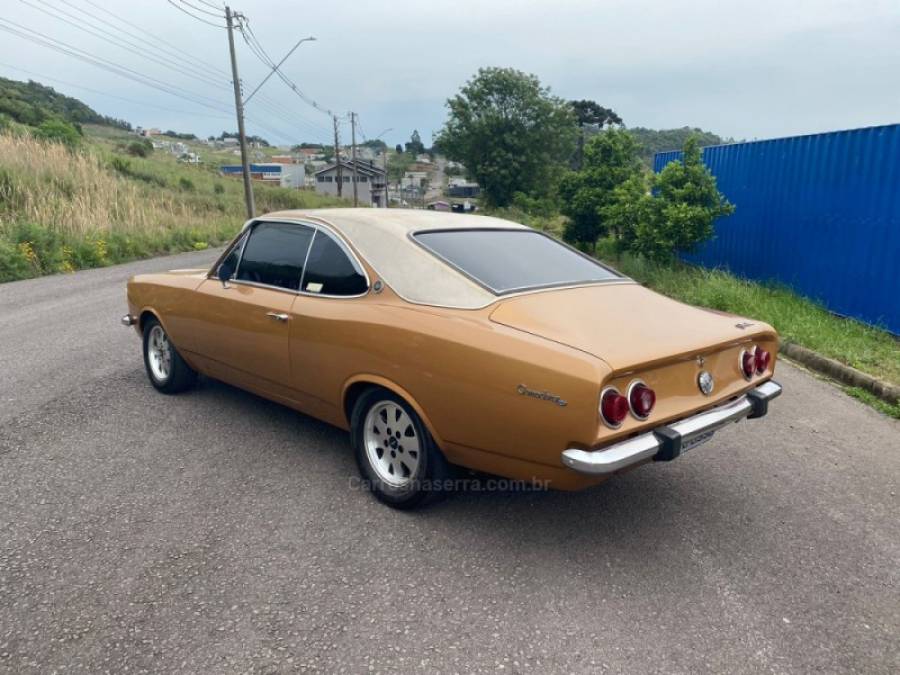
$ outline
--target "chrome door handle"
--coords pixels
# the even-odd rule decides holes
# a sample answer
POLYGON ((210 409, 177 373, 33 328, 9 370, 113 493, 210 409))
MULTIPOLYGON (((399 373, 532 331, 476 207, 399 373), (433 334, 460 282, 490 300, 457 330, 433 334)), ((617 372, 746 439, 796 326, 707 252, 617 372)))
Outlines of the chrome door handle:
POLYGON ((272 311, 266 314, 267 316, 272 318, 280 322, 287 322, 289 318, 289 315, 285 313, 280 313, 272 311))

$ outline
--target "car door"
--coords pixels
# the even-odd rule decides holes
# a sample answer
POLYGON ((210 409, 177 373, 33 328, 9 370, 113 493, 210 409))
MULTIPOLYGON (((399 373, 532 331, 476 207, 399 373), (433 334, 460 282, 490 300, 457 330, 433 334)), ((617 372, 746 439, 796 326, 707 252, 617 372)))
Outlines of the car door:
POLYGON ((289 343, 292 304, 297 296, 306 257, 315 232, 313 228, 303 224, 261 221, 253 224, 246 236, 222 262, 236 263, 234 277, 224 284, 216 278, 205 279, 197 290, 197 301, 194 305, 192 348, 202 356, 231 371, 231 378, 268 390, 274 390, 273 385, 291 386, 289 343))
POLYGON ((335 400, 348 374, 349 364, 358 362, 359 352, 365 350, 367 337, 355 314, 369 289, 369 281, 364 268, 347 246, 335 235, 322 225, 318 227, 307 258, 301 289, 293 305, 290 346, 293 381, 296 388, 332 406, 340 403, 335 400))

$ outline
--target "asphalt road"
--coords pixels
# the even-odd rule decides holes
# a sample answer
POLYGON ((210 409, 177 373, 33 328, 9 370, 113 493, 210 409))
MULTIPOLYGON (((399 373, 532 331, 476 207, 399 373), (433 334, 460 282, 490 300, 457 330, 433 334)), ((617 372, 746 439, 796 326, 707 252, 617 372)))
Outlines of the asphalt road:
POLYGON ((647 466, 585 493, 464 493, 423 512, 398 514, 351 487, 355 470, 345 433, 233 388, 204 379, 197 390, 173 398, 157 394, 145 379, 137 336, 117 323, 124 310, 124 281, 136 271, 197 265, 214 257, 207 252, 0 286, 0 671, 13 673, 86 672, 281 672, 306 669, 333 672, 840 672, 900 672, 900 425, 796 368, 780 363, 777 376, 787 389, 765 420, 735 425, 674 463, 647 466))

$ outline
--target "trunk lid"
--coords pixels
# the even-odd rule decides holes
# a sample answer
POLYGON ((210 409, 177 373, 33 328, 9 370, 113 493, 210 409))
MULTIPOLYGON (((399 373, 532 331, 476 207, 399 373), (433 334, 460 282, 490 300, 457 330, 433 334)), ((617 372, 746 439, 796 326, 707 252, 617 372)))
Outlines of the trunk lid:
POLYGON ((658 294, 635 283, 615 283, 541 292, 519 296, 502 301, 490 315, 491 321, 581 350, 603 360, 616 372, 642 363, 648 365, 687 355, 705 354, 723 346, 744 341, 760 333, 774 333, 766 324, 687 305, 658 294))

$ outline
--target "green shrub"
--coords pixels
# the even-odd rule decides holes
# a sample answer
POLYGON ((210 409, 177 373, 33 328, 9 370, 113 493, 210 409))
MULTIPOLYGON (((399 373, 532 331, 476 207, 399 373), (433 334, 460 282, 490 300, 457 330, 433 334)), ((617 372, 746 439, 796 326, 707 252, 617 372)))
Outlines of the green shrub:
POLYGON ((213 187, 213 192, 217 195, 221 195, 225 193, 225 186, 220 183, 215 183, 213 187))
POLYGON ((185 191, 191 192, 195 192, 195 186, 192 180, 183 176, 179 178, 178 183, 179 188, 185 191))
POLYGON ((145 158, 153 152, 153 147, 152 142, 145 140, 143 141, 134 141, 128 144, 126 150, 129 155, 145 158))
POLYGON ((82 136, 79 130, 71 124, 59 119, 53 118, 43 121, 34 132, 34 136, 39 139, 50 142, 59 142, 71 148, 77 147, 81 144, 82 136))

